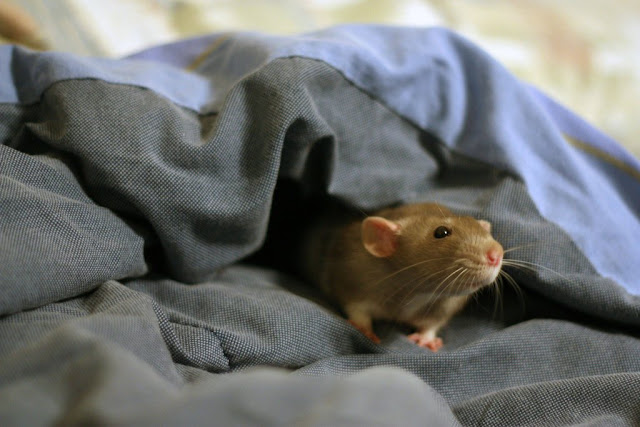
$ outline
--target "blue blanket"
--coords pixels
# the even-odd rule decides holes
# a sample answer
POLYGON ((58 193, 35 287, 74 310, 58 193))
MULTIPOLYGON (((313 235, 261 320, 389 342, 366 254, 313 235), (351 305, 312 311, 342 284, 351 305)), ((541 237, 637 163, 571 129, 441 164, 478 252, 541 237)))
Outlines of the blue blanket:
POLYGON ((252 33, 217 34, 154 48, 121 60, 86 58, 54 52, 37 53, 6 45, 0 49, 0 343, 0 424, 184 424, 437 425, 604 425, 640 423, 640 247, 640 164, 619 145, 534 88, 518 80, 475 45, 448 30, 345 25, 301 36, 278 37, 252 33), (295 214, 274 206, 274 193, 285 182, 301 190, 294 203, 309 203, 329 197, 365 211, 399 203, 436 199, 456 212, 490 220, 495 238, 527 268, 507 269, 523 290, 523 298, 505 290, 502 313, 487 311, 496 295, 482 295, 444 330, 445 348, 434 354, 410 344, 397 325, 378 325, 383 343, 374 345, 354 329, 307 284, 275 266, 250 264, 249 257, 264 245, 270 218, 295 214))

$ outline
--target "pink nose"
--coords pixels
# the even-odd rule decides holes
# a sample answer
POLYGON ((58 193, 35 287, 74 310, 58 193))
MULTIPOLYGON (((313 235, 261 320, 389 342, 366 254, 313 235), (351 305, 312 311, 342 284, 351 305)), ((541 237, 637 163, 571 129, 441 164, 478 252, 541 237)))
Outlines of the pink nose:
POLYGON ((487 257, 487 263, 491 266, 498 266, 500 263, 502 259, 502 255, 501 251, 496 248, 489 249, 486 255, 487 257))

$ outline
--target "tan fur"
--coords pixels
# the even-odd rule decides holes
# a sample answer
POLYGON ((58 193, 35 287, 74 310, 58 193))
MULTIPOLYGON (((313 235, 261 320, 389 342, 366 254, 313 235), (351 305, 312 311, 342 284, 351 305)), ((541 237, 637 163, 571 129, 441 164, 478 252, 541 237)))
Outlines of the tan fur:
POLYGON ((494 247, 502 257, 502 248, 487 231, 488 226, 471 217, 459 217, 452 214, 446 207, 432 203, 419 203, 383 210, 374 214, 398 225, 397 248, 392 255, 385 257, 374 256, 364 247, 362 239, 362 221, 354 221, 346 225, 320 224, 311 232, 305 257, 307 276, 341 305, 351 321, 364 331, 371 328, 371 318, 387 319, 412 325, 425 336, 433 336, 456 313, 464 307, 470 295, 495 279, 496 269, 485 266, 487 250, 494 247), (451 230, 451 235, 440 239, 434 238, 434 229, 443 225, 451 230))

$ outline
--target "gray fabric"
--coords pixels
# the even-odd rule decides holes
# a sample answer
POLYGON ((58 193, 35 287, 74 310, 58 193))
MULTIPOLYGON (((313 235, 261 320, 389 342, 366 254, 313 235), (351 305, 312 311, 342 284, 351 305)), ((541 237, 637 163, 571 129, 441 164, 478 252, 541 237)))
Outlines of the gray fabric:
POLYGON ((640 422, 640 321, 638 300, 612 281, 600 276, 566 233, 540 215, 519 178, 454 153, 353 85, 331 67, 313 60, 292 58, 274 61, 233 87, 219 113, 199 116, 146 89, 94 80, 70 80, 51 85, 39 102, 29 106, 2 105, 0 160, 0 256, 2 295, 0 329, 0 425, 92 424, 345 425, 631 425, 640 422), (264 242, 276 179, 294 180, 309 195, 329 194, 364 210, 400 201, 436 200, 459 212, 491 220, 496 238, 507 248, 528 244, 509 256, 544 266, 510 271, 525 292, 522 302, 505 288, 502 311, 492 315, 494 295, 484 294, 443 331, 445 347, 436 355, 409 343, 399 325, 376 324, 383 345, 375 345, 350 326, 318 292, 287 273, 242 262, 264 242))

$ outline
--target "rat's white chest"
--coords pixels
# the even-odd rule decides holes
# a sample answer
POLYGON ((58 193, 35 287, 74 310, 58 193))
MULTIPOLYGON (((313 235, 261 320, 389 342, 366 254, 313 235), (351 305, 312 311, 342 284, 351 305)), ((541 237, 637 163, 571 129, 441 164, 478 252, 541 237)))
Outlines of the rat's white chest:
POLYGON ((412 296, 405 301, 398 304, 396 308, 399 320, 404 321, 418 317, 433 310, 441 301, 436 294, 426 293, 420 293, 412 296))

